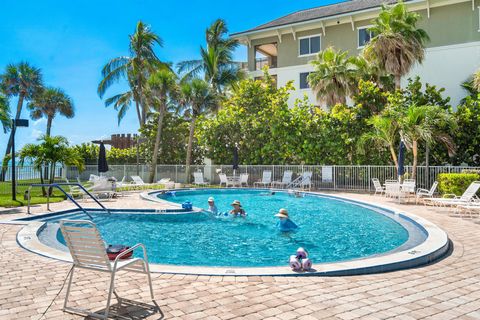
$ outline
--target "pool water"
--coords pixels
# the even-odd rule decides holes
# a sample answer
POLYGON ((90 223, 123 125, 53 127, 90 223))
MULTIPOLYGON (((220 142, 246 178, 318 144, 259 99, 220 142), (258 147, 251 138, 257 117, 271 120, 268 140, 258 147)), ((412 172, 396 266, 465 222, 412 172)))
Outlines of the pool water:
MULTIPOLYGON (((297 247, 303 247, 308 251, 313 263, 344 261, 388 252, 404 244, 409 239, 409 233, 403 226, 393 219, 372 209, 332 198, 309 195, 302 198, 293 197, 281 191, 271 196, 265 196, 266 191, 256 190, 221 189, 217 190, 205 190, 177 191, 175 196, 157 195, 160 198, 177 203, 189 201, 196 207, 207 208, 207 198, 213 196, 219 211, 226 211, 231 209, 230 203, 234 200, 240 200, 247 214, 247 218, 215 216, 205 212, 179 215, 151 214, 94 214, 94 220, 107 243, 131 245, 140 242, 146 244, 150 262, 154 263, 197 266, 253 267, 287 265, 289 256, 295 253, 297 247), (276 226, 278 219, 273 216, 281 208, 287 208, 291 218, 300 228, 295 232, 284 233, 279 231, 276 226)), ((62 236, 58 234, 58 239, 64 243, 62 236)))

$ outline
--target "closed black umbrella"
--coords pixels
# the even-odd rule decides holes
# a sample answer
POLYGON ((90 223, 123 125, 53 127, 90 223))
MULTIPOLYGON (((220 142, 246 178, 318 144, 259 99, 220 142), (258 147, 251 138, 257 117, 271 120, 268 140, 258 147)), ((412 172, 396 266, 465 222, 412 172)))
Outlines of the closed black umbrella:
POLYGON ((100 147, 98 161, 98 172, 100 173, 104 173, 108 171, 109 170, 107 161, 106 156, 106 150, 104 145, 102 141, 100 144, 100 147))
POLYGON ((405 157, 405 145, 403 141, 403 139, 400 143, 399 147, 398 166, 398 174, 399 178, 404 175, 405 171, 404 165, 405 157))
POLYGON ((234 146, 233 151, 233 164, 232 166, 234 171, 234 175, 235 175, 235 171, 239 168, 239 162, 238 151, 237 146, 234 146))

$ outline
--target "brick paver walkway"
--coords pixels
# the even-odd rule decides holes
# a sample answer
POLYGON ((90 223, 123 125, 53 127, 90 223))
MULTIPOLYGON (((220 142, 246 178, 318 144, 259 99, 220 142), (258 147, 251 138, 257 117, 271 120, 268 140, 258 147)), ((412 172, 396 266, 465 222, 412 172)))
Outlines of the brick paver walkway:
MULTIPOLYGON (((408 319, 480 319, 480 224, 448 216, 445 212, 409 205, 408 210, 430 220, 446 230, 454 244, 454 249, 451 255, 436 263, 425 267, 382 274, 342 277, 220 277, 153 274, 154 289, 161 314, 152 315, 147 319, 237 319, 383 319, 387 318, 408 319)), ((55 299, 71 265, 31 253, 19 247, 16 241, 16 234, 21 227, 12 225, 0 225, 0 319, 38 319, 54 298, 54 303, 42 319, 84 319, 61 311, 65 290, 55 299)), ((75 280, 71 300, 75 304, 97 311, 102 310, 106 297, 107 275, 79 271, 75 280)), ((136 301, 148 303, 148 289, 141 275, 119 277, 116 288, 121 297, 136 301)), ((378 197, 351 194, 355 198, 372 200, 394 206, 406 207, 378 197)), ((132 319, 141 317, 142 309, 138 309, 138 314, 130 313, 132 319)))

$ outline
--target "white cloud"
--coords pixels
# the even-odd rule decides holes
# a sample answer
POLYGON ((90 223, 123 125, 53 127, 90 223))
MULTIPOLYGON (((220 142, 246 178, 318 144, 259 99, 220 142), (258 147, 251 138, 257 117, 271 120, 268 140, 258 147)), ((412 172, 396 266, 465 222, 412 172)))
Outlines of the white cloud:
POLYGON ((47 121, 45 117, 44 119, 43 117, 39 119, 34 121, 33 122, 32 126, 35 127, 37 127, 41 125, 46 125, 47 121))
POLYGON ((31 134, 31 138, 36 140, 37 139, 43 134, 43 131, 33 128, 32 129, 31 134))

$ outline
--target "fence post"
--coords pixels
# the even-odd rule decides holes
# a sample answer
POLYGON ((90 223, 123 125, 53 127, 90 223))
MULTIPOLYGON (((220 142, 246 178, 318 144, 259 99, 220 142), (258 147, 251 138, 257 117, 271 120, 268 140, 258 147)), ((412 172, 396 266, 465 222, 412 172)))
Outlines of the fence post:
POLYGON ((370 193, 371 189, 371 167, 372 166, 368 165, 368 190, 370 193))
POLYGON ((335 164, 333 167, 333 189, 336 190, 336 175, 337 169, 335 164))
POLYGON ((126 177, 127 175, 127 173, 126 164, 123 165, 124 169, 123 172, 123 176, 126 177))

